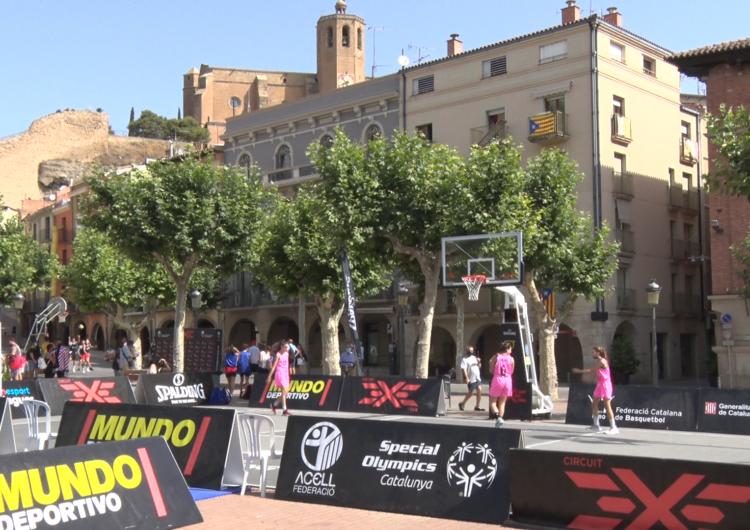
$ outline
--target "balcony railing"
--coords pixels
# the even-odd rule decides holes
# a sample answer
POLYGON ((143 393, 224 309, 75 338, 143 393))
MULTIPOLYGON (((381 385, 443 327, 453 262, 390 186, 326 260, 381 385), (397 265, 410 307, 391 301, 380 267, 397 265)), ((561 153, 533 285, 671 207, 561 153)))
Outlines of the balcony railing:
POLYGON ((684 191, 681 185, 674 184, 670 186, 669 193, 669 204, 670 208, 682 210, 688 212, 697 213, 699 210, 699 195, 697 191, 690 190, 684 191))
POLYGON ((679 314, 699 317, 701 313, 701 297, 698 295, 679 293, 672 293, 672 308, 674 313, 679 314))
POLYGON ((265 184, 269 184, 280 183, 286 181, 295 180, 305 178, 306 181, 310 179, 305 177, 313 177, 317 176, 314 165, 306 165, 297 167, 274 171, 267 173, 263 180, 265 184))
POLYGON ((621 115, 613 114, 611 118, 611 128, 612 140, 619 143, 629 144, 632 140, 632 125, 631 120, 621 115))
POLYGON ((529 134, 528 141, 535 143, 552 143, 568 139, 569 135, 567 131, 567 115, 561 112, 549 112, 534 116, 529 118, 529 134))
POLYGON ((691 241, 685 241, 677 239, 671 239, 671 258, 675 260, 690 260, 691 257, 700 256, 701 252, 699 243, 691 241))
POLYGON ((61 242, 66 243, 71 241, 70 236, 70 230, 66 228, 60 228, 57 230, 58 236, 58 241, 61 242))
POLYGON ((39 230, 39 237, 38 241, 41 242, 50 242, 52 234, 50 229, 43 229, 39 230))
POLYGON ((681 163, 693 166, 698 160, 698 143, 686 137, 682 137, 680 140, 680 159, 681 163))
POLYGON ((615 236, 616 240, 620 243, 620 254, 635 254, 635 243, 634 232, 630 230, 615 230, 615 236))
POLYGON ((629 173, 621 173, 615 171, 613 174, 613 193, 623 198, 634 198, 634 182, 633 175, 629 173))
POLYGON ((497 139, 501 140, 507 138, 507 122, 504 120, 500 120, 492 126, 488 125, 471 129, 471 145, 486 146, 494 140, 497 139))
POLYGON ((617 299, 617 304, 616 309, 623 311, 636 311, 636 293, 635 289, 618 288, 616 291, 617 299))

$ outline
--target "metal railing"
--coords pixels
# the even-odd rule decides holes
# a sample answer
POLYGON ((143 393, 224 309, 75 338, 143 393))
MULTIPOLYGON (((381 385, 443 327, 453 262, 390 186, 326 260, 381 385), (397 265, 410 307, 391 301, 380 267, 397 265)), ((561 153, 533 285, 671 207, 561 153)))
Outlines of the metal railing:
POLYGON ((500 120, 492 126, 488 125, 470 129, 471 137, 471 145, 486 146, 494 140, 497 139, 505 139, 507 136, 507 122, 504 120, 500 120))
POLYGON ((679 293, 672 293, 672 308, 674 313, 693 316, 699 316, 701 313, 701 297, 698 295, 679 293))
POLYGON ((697 213, 699 210, 699 195, 697 191, 690 190, 684 191, 681 185, 674 184, 670 186, 669 195, 669 205, 673 208, 678 208, 683 210, 697 213))
POLYGON ((613 173, 613 193, 621 196, 634 197, 634 182, 633 175, 629 173, 622 173, 615 171, 613 173))
POLYGON ((671 258, 677 260, 688 260, 693 256, 700 256, 701 254, 700 244, 698 242, 690 241, 686 241, 678 239, 671 239, 671 258))
POLYGON ((313 177, 317 175, 314 165, 306 165, 293 168, 287 168, 270 172, 266 174, 263 180, 265 184, 271 184, 307 177, 313 177))
POLYGON ((41 242, 50 242, 52 238, 52 236, 51 229, 40 229, 38 232, 39 236, 38 241, 41 242))
POLYGON ((635 254, 635 243, 634 232, 631 230, 615 230, 615 238, 620 244, 620 253, 635 254))
POLYGON ((636 293, 635 289, 618 288, 616 291, 617 300, 616 307, 618 310, 629 311, 636 311, 636 293))
POLYGON ((529 120, 531 133, 528 138, 529 142, 540 143, 549 142, 568 138, 569 136, 567 129, 567 114, 559 112, 550 112, 530 117, 529 120), (534 123, 537 127, 534 131, 534 123))
POLYGON ((61 242, 66 243, 71 241, 70 234, 70 230, 67 228, 58 228, 57 232, 58 234, 58 241, 61 242))
POLYGON ((631 120, 623 116, 614 113, 611 117, 611 134, 613 140, 628 143, 632 141, 632 124, 631 120))

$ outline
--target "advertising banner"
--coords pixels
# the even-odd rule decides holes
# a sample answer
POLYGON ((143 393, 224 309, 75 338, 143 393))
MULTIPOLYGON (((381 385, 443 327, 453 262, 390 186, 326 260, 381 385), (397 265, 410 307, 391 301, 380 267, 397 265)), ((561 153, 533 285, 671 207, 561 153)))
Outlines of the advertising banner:
POLYGON ((21 453, 0 457, 0 483, 5 486, 1 492, 3 503, 0 512, 0 528, 7 530, 49 529, 96 530, 107 528, 136 528, 146 530, 157 530, 182 527, 202 522, 202 517, 163 439, 150 438, 102 445, 91 445, 21 453))
MULTIPOLYGON (((291 376, 291 383, 287 399, 290 409, 309 410, 334 411, 338 410, 338 405, 345 377, 335 376, 296 376, 291 376)), ((249 407, 262 408, 268 407, 281 394, 281 390, 275 384, 272 378, 265 382, 254 384, 249 402, 249 407)))
MULTIPOLYGON (((185 328, 184 333, 184 372, 213 372, 221 369, 223 365, 220 364, 222 335, 221 330, 210 328, 185 328)), ((154 335, 154 344, 153 355, 166 359, 169 364, 173 365, 174 329, 157 329, 154 335)))
POLYGON ((81 403, 67 402, 60 423, 56 447, 160 436, 164 437, 189 486, 216 490, 220 489, 230 441, 234 429, 235 411, 223 409, 124 404, 116 405, 97 403, 81 403))
POLYGON ((30 379, 19 381, 3 381, 2 387, 5 392, 10 408, 13 419, 22 419, 26 418, 22 405, 24 401, 32 400, 43 401, 42 395, 37 379, 30 379))
POLYGON ((504 419, 509 420, 513 420, 532 421, 532 383, 527 382, 519 383, 514 381, 513 396, 506 399, 506 405, 504 419))
POLYGON ((497 524, 507 521, 510 504, 509 451, 522 445, 522 431, 510 429, 494 429, 421 423, 376 422, 364 420, 302 416, 292 416, 287 425, 283 454, 275 495, 277 499, 497 524))
POLYGON ((524 525, 580 529, 671 529, 696 530, 709 528, 748 529, 748 502, 750 498, 750 466, 692 461, 671 460, 639 457, 543 451, 515 451, 511 452, 511 485, 513 512, 511 520, 524 525))
MULTIPOLYGON (((14 454, 16 451, 16 445, 15 441, 14 428, 10 411, 10 403, 6 397, 0 397, 0 454, 14 454)), ((21 414, 25 416, 22 409, 21 414)))
MULTIPOLYGON (((698 389, 671 388, 644 386, 628 386, 616 385, 611 403, 618 427, 627 427, 662 430, 695 431, 697 424, 698 389)), ((594 390, 594 385, 577 384, 570 387, 566 417, 566 424, 591 425, 591 401, 594 390)), ((608 425, 602 403, 600 406, 600 421, 602 426, 608 425)))
POLYGON ((163 373, 161 374, 147 374, 139 376, 135 392, 137 402, 141 404, 186 406, 205 405, 214 387, 213 375, 206 373, 163 373))
POLYGON ((59 378, 37 379, 45 402, 50 406, 52 416, 62 414, 64 405, 68 401, 90 403, 135 403, 135 397, 129 379, 125 377, 103 377, 101 378, 62 379, 59 378))
POLYGON ((750 391, 744 390, 701 388, 699 395, 698 418, 698 431, 705 432, 744 435, 750 435, 750 391))
POLYGON ((445 413, 445 402, 443 384, 443 380, 438 378, 426 379, 385 377, 345 377, 343 383, 342 396, 339 411, 348 412, 390 414, 395 415, 434 416, 445 413))

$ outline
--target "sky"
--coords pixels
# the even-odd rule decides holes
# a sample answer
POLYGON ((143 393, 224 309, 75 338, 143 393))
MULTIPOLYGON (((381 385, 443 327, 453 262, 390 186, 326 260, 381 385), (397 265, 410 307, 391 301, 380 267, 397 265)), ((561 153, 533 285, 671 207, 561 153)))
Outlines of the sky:
MULTIPOLYGON (((119 134, 126 134, 131 106, 138 116, 145 108, 172 119, 182 104, 182 75, 203 63, 214 66, 283 71, 314 72, 316 68, 315 25, 320 16, 334 13, 335 0, 226 0, 219 2, 188 0, 10 0, 0 3, 4 9, 0 21, 0 48, 3 58, 3 73, 0 79, 0 138, 23 132, 36 119, 60 109, 101 109, 109 114, 110 126, 119 134)), ((367 73, 371 72, 373 57, 373 33, 376 37, 376 75, 384 75, 400 69, 397 60, 403 51, 415 63, 420 53, 430 59, 446 56, 446 41, 456 32, 467 50, 560 24, 563 0, 348 0, 348 13, 361 16, 369 27, 388 29, 366 31, 367 73)), ((676 52, 711 44, 750 37, 750 2, 746 0, 617 0, 616 4, 623 16, 623 27, 676 52)), ((615 0, 577 0, 584 17, 592 11, 603 13, 615 0)), ((683 91, 696 92, 696 80, 683 81, 683 91)))

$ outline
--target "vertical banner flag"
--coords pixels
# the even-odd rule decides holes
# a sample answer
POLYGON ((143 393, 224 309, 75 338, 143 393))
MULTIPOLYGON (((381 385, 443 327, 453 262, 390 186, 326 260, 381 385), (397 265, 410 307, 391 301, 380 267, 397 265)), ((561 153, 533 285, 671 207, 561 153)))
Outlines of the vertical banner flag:
POLYGON ((544 305, 547 312, 550 318, 555 318, 556 313, 555 310, 555 294, 552 288, 547 288, 542 291, 542 296, 544 305))
POLYGON ((358 372, 362 373, 361 363, 363 355, 363 351, 359 337, 356 319, 355 296, 353 281, 351 274, 350 265, 345 249, 342 247, 340 253, 345 288, 346 302, 349 325, 356 352, 355 353, 357 358, 358 372))

